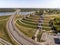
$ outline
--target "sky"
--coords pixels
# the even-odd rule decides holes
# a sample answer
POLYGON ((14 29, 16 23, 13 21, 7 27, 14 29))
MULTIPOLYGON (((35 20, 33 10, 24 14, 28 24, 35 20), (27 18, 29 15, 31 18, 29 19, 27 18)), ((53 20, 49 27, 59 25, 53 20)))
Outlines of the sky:
POLYGON ((0 0, 0 8, 60 8, 60 0, 0 0))

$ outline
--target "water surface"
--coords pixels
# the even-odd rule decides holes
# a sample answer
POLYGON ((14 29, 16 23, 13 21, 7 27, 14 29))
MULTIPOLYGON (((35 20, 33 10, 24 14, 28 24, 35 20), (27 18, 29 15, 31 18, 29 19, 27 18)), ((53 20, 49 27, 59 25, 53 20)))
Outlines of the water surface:
MULTIPOLYGON (((0 16, 12 15, 15 13, 13 12, 0 12, 0 16)), ((18 14, 24 15, 31 14, 33 12, 21 12, 18 14)))

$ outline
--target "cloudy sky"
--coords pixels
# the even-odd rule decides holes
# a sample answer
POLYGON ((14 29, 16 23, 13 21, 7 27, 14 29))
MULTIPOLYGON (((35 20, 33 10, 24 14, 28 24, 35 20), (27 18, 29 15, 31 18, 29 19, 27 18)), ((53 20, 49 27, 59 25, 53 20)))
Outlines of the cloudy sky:
POLYGON ((0 8, 60 8, 60 0, 0 0, 0 8))

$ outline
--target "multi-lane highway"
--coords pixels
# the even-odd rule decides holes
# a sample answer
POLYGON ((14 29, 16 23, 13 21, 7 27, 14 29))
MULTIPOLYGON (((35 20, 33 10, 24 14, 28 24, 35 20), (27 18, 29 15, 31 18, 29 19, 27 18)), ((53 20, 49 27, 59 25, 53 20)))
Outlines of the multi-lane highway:
POLYGON ((17 14, 13 15, 10 17, 8 22, 7 23, 7 29, 9 30, 7 30, 9 34, 10 36, 11 34, 11 36, 18 44, 19 45, 41 45, 31 39, 27 37, 22 33, 18 30, 14 24, 14 18, 16 15, 17 14))

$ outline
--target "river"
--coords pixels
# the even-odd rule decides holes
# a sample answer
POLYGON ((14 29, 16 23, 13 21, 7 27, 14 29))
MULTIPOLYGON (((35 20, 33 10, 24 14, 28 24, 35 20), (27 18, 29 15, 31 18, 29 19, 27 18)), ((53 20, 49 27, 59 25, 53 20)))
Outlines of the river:
MULTIPOLYGON (((0 12, 0 16, 12 15, 15 13, 13 12, 0 12)), ((33 12, 21 12, 18 14, 24 15, 31 14, 33 12)))

